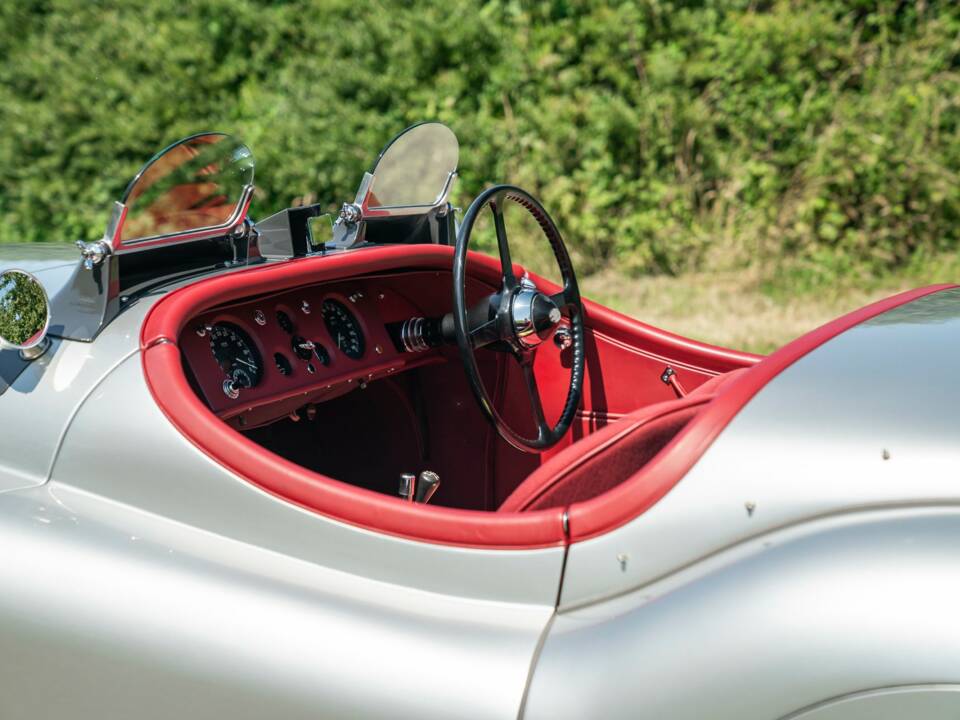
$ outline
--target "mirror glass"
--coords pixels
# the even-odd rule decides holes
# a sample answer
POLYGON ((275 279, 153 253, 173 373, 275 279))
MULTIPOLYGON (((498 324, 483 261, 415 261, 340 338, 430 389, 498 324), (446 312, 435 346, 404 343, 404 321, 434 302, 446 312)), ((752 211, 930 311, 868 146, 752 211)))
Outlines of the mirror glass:
POLYGON ((317 247, 324 245, 332 239, 333 235, 334 218, 330 212, 308 218, 307 226, 309 239, 312 246, 317 247))
POLYGON ((238 217, 246 185, 252 185, 254 176, 254 159, 249 149, 235 138, 221 133, 203 133, 186 138, 166 148, 149 161, 128 186, 121 201, 128 208, 117 247, 127 246, 150 239, 233 225, 243 219, 238 217))
POLYGON ((46 293, 40 282, 32 274, 19 270, 7 270, 0 274, 0 344, 17 349, 28 349, 37 345, 44 339, 49 322, 49 306, 46 293))
POLYGON ((406 207, 433 206, 439 199, 451 174, 457 170, 459 155, 459 143, 453 131, 441 123, 429 122, 412 126, 393 139, 382 152, 372 172, 373 178, 367 203, 368 207, 406 207))

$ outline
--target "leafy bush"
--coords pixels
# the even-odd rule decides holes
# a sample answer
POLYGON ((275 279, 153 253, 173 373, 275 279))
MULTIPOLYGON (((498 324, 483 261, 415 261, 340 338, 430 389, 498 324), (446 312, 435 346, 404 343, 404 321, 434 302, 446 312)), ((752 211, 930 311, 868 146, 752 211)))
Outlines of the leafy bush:
POLYGON ((45 328, 47 321, 47 300, 41 285, 21 272, 9 272, 0 277, 0 338, 16 346, 26 345, 45 328))
POLYGON ((463 207, 489 182, 512 181, 539 195, 558 220, 585 271, 616 263, 639 272, 679 273, 708 262, 784 264, 815 284, 842 270, 875 271, 907 262, 915 254, 955 249, 958 238, 960 146, 960 7, 953 2, 700 0, 591 1, 447 0, 151 0, 20 0, 0 7, 0 241, 70 240, 100 236, 110 206, 140 164, 166 143, 196 130, 217 129, 240 135, 258 157, 255 216, 307 199, 335 206, 352 196, 364 169, 395 131, 421 118, 443 119, 463 142, 457 203, 463 207))

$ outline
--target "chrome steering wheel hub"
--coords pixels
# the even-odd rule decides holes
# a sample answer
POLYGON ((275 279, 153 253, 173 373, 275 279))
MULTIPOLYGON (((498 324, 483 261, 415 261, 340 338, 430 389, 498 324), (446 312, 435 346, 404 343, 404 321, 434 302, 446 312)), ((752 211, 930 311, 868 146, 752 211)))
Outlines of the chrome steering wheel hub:
POLYGON ((522 347, 530 349, 536 347, 553 335, 562 318, 562 313, 551 297, 540 292, 531 284, 522 286, 514 296, 511 305, 511 319, 515 338, 522 347))

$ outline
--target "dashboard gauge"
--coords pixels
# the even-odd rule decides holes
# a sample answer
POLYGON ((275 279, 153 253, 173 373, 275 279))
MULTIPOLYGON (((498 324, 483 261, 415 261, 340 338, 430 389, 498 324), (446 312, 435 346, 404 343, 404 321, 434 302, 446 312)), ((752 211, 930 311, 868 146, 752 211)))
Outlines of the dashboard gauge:
POLYGON ((328 352, 324 346, 319 343, 315 343, 314 352, 316 359, 324 366, 330 366, 330 357, 328 352))
POLYGON ((301 336, 293 336, 291 340, 291 346, 295 355, 302 360, 310 360, 313 356, 313 352, 316 345, 312 342, 307 340, 301 336))
POLYGON ((358 359, 363 355, 365 347, 365 340, 359 322, 346 306, 336 300, 328 299, 322 303, 322 314, 326 327, 338 350, 351 359, 358 359))
POLYGON ((288 358, 281 353, 275 353, 274 358, 275 364, 281 375, 288 376, 292 374, 293 368, 288 358))
POLYGON ((292 321, 288 314, 281 310, 276 313, 277 322, 283 331, 289 334, 293 334, 294 330, 294 326, 292 321))
POLYGON ((235 324, 219 323, 210 328, 210 345, 213 356, 227 379, 231 381, 234 388, 252 388, 261 381, 263 370, 263 363, 259 352, 250 336, 235 324))

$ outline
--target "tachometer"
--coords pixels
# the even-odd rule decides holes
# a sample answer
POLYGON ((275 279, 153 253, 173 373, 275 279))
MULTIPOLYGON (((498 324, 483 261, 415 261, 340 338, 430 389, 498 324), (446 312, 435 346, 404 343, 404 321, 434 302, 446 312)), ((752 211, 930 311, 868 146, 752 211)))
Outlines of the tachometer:
POLYGON ((338 350, 351 359, 358 359, 363 355, 365 348, 365 340, 359 322, 346 306, 336 300, 328 299, 322 303, 322 314, 326 327, 338 350))
POLYGON ((210 331, 210 346, 214 357, 225 376, 224 392, 230 396, 235 396, 235 391, 256 386, 262 378, 263 364, 260 354, 250 336, 239 327, 229 323, 217 323, 210 331), (228 388, 233 391, 228 393, 228 388))

